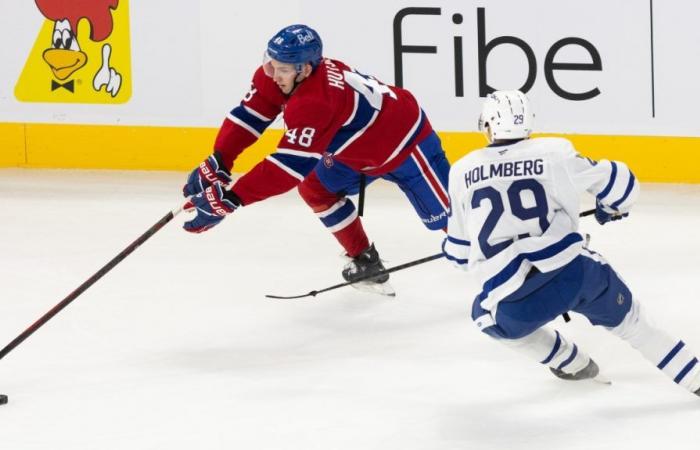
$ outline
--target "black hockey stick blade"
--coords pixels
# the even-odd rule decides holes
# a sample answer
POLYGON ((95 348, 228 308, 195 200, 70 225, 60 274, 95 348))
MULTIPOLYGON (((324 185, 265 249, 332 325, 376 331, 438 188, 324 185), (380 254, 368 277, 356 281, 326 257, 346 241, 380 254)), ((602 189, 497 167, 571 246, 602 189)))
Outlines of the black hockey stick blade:
POLYGON ((414 266, 445 257, 444 253, 439 253, 430 256, 399 265, 385 270, 378 274, 362 277, 354 281, 341 283, 319 290, 314 290, 304 294, 292 296, 264 295, 265 297, 273 299, 296 299, 308 297, 314 297, 318 294, 364 281, 377 277, 378 275, 392 273, 414 266))
POLYGON ((128 256, 142 244, 162 228, 184 209, 188 209, 190 206, 189 202, 185 205, 169 212, 111 260, 66 297, 3 348, 0 352, 0 360, 4 358, 8 353, 18 346, 47 322, 72 302, 85 291, 128 256))

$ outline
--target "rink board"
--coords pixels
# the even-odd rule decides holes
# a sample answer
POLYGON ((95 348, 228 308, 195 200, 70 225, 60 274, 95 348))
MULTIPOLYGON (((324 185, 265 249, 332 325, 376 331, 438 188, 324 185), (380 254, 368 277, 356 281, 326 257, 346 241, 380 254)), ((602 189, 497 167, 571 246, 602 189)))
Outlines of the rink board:
MULTIPOLYGON (((159 170, 185 171, 192 168, 211 152, 217 129, 211 128, 35 124, 0 124, 0 167, 159 170)), ((700 172, 694 169, 700 164, 700 137, 627 136, 569 134, 563 136, 571 140, 582 154, 595 159, 613 159, 627 162, 643 182, 700 183, 700 172)), ((449 159, 454 161, 468 152, 484 145, 485 141, 480 133, 468 132, 439 132, 449 159)), ((234 168, 234 172, 246 172, 266 155, 273 151, 282 134, 282 130, 268 130, 259 141, 240 156, 234 168)))

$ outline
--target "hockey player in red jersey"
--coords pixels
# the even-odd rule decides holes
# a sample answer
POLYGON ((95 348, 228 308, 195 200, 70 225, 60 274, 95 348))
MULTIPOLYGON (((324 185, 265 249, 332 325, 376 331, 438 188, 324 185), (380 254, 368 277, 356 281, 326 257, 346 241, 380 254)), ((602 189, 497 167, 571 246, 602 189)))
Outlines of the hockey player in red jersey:
MULTIPOLYGON (((296 186, 301 196, 338 240, 352 260, 341 273, 348 282, 385 269, 374 246, 368 239, 353 203, 347 196, 358 193, 361 176, 369 183, 381 177, 398 185, 411 202, 426 227, 434 231, 446 228, 448 206, 447 185, 449 166, 439 139, 413 95, 405 89, 387 85, 336 60, 322 57, 322 40, 314 30, 304 25, 292 25, 278 32, 268 43, 263 64, 254 74, 251 88, 240 104, 231 111, 220 128, 214 147, 214 153, 192 171, 183 190, 185 196, 191 196, 198 215, 183 226, 188 231, 198 233, 209 229, 238 208, 285 192, 296 186), (281 112, 284 120, 285 133, 274 152, 237 180, 230 189, 226 186, 231 180, 230 171, 238 155, 255 142, 281 112)), ((372 279, 371 286, 391 294, 386 273, 372 279)))

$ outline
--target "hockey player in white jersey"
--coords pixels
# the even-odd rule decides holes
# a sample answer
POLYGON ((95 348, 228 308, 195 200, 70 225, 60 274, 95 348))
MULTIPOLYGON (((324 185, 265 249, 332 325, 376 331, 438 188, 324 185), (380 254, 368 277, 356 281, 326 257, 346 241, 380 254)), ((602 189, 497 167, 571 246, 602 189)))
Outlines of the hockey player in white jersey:
POLYGON ((600 325, 628 342, 676 383, 700 396, 700 366, 697 359, 684 343, 649 323, 640 304, 623 281, 601 255, 588 249, 578 231, 580 195, 586 190, 596 197, 596 219, 601 224, 626 217, 638 197, 639 183, 625 163, 607 160, 593 161, 579 155, 568 140, 560 138, 529 138, 534 119, 527 97, 519 91, 496 91, 485 99, 478 128, 487 135, 489 146, 468 154, 452 166, 449 178, 451 214, 448 220, 448 235, 443 246, 446 257, 458 266, 475 274, 482 289, 473 302, 472 317, 482 331, 550 368, 557 377, 569 380, 579 380, 599 377, 599 367, 585 352, 559 332, 544 325, 561 314, 573 311, 584 315, 594 325, 600 325))

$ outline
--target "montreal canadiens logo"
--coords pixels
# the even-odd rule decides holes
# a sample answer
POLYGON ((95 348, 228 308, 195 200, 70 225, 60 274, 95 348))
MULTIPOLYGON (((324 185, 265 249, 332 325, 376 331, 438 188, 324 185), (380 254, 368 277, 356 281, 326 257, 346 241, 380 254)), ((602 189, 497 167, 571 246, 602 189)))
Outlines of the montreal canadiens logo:
POLYGON ((332 156, 330 153, 324 153, 323 158, 323 162, 325 167, 327 168, 331 168, 334 164, 332 156))

